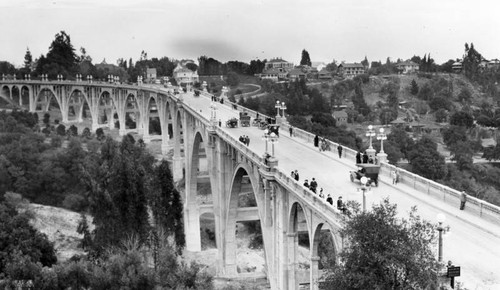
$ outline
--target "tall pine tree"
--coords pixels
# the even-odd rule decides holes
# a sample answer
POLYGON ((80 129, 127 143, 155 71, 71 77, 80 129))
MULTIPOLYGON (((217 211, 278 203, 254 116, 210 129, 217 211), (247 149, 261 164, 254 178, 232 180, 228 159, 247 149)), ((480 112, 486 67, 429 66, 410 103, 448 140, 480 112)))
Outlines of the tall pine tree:
POLYGON ((311 60, 308 52, 304 49, 303 48, 300 64, 301 65, 311 66, 311 60))

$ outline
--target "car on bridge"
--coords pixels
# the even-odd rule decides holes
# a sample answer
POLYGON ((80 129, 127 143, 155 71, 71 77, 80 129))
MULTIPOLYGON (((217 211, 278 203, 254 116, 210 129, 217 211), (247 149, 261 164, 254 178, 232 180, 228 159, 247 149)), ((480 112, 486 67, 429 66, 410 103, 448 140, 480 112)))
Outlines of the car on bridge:
POLYGON ((350 178, 351 182, 357 181, 361 181, 361 177, 366 177, 368 180, 366 184, 366 186, 371 186, 371 184, 375 184, 375 186, 378 186, 378 177, 380 170, 380 165, 373 164, 367 163, 359 163, 355 165, 359 168, 358 169, 357 171, 350 171, 350 178))

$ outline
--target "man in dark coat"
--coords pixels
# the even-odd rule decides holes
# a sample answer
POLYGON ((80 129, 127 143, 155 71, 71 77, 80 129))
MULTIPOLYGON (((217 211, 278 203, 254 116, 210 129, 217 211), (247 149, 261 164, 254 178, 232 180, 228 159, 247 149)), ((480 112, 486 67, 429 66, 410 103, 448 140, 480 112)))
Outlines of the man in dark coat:
POLYGON ((315 193, 316 193, 317 183, 315 179, 316 178, 312 178, 312 180, 310 184, 310 190, 314 192, 315 193))
POLYGON ((333 199, 329 193, 326 200, 330 205, 333 205, 333 199))
POLYGON ((314 146, 317 147, 318 147, 319 143, 319 136, 317 135, 315 135, 314 140, 314 146))
POLYGON ((362 162, 361 157, 361 153, 359 150, 356 155, 356 164, 360 164, 362 162))
POLYGON ((341 158, 342 154, 343 148, 339 143, 338 148, 337 146, 339 158, 341 158))
POLYGON ((366 150, 363 155, 363 163, 368 163, 368 160, 369 158, 366 152, 366 150))

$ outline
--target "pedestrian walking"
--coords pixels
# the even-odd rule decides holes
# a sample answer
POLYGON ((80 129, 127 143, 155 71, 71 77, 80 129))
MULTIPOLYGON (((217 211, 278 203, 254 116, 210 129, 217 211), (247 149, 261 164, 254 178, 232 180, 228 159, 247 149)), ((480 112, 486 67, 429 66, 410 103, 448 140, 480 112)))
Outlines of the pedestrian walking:
POLYGON ((339 144, 337 148, 339 157, 340 159, 342 156, 343 147, 339 144))
POLYGON ((314 140, 314 146, 317 147, 318 147, 319 143, 319 136, 317 135, 315 135, 314 140))
POLYGON ((220 118, 218 123, 219 125, 219 127, 221 127, 221 123, 222 125, 221 120, 220 118))
POLYGON ((467 193, 466 195, 465 191, 462 191, 461 193, 460 200, 461 204, 460 202, 460 210, 464 210, 467 198, 467 193))
POLYGON ((395 185, 397 182, 397 175, 396 170, 392 170, 391 173, 392 180, 392 184, 395 185))
POLYGON ((291 172, 291 176, 294 180, 295 178, 295 171, 292 170, 291 172))
POLYGON ((290 137, 294 136, 293 135, 293 128, 291 125, 289 128, 290 137))
POLYGON ((329 193, 327 197, 326 200, 330 205, 333 205, 333 199, 329 193))
POLYGON ((306 179, 303 185, 305 187, 309 189, 310 187, 310 186, 307 179, 306 179))
POLYGON ((366 150, 363 155, 363 163, 368 163, 368 157, 369 159, 367 152, 366 154, 366 150))
POLYGON ((246 137, 246 145, 249 146, 250 140, 250 139, 247 135, 246 137))
POLYGON ((395 170, 396 174, 396 179, 395 182, 396 180, 395 184, 398 184, 400 180, 400 174, 398 169, 395 170))
POLYGON ((299 181, 299 174, 297 170, 295 170, 294 174, 295 172, 295 180, 298 181, 299 181))
POLYGON ((359 150, 356 155, 356 164, 360 164, 362 162, 361 159, 361 153, 359 150))

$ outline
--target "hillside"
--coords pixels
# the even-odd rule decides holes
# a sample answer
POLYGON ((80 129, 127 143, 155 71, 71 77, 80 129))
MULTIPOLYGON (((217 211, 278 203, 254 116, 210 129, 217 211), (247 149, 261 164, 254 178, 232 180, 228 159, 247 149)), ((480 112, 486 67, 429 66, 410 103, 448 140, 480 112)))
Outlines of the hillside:
MULTIPOLYGON (((34 213, 34 218, 32 221, 32 225, 41 232, 47 235, 50 241, 54 242, 54 245, 58 261, 64 261, 70 259, 72 256, 84 254, 84 252, 78 245, 83 236, 77 233, 77 228, 80 217, 79 213, 61 208, 36 204, 30 203, 27 208, 30 211, 34 213)), ((88 215, 89 224, 92 230, 93 226, 91 223, 92 218, 88 215)))

